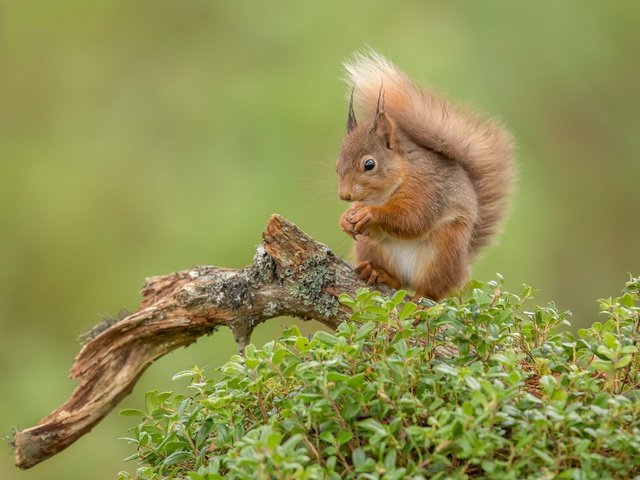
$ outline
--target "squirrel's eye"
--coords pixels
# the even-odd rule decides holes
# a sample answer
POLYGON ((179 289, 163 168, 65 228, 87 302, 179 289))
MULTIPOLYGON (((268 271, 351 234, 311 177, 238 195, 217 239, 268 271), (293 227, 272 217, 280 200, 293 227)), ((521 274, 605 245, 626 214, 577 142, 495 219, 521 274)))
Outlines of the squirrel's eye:
POLYGON ((370 171, 374 169, 376 165, 376 163, 374 159, 370 158, 364 161, 363 167, 364 171, 370 171))

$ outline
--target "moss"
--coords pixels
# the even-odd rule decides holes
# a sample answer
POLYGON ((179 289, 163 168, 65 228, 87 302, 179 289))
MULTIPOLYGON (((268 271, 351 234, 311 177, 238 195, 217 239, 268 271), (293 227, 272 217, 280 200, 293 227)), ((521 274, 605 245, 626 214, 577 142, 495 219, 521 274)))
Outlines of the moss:
POLYGON ((277 302, 273 300, 269 300, 266 304, 265 308, 263 309, 263 313, 264 317, 269 318, 271 318, 277 315, 278 311, 280 310, 280 306, 277 302))
POLYGON ((251 282, 246 275, 240 273, 229 277, 220 279, 220 281, 208 287, 207 292, 210 301, 212 305, 217 306, 223 305, 232 309, 236 309, 246 303, 251 301, 253 295, 251 282))
POLYGON ((85 345, 95 338, 101 333, 106 330, 113 325, 117 323, 127 317, 131 313, 126 309, 120 309, 115 315, 111 316, 105 316, 98 324, 94 325, 91 329, 86 332, 79 335, 77 340, 82 344, 80 345, 85 345))
POLYGON ((329 260, 325 257, 320 257, 314 256, 302 264, 296 276, 296 282, 289 289, 292 296, 302 301, 304 305, 312 307, 316 312, 323 316, 333 316, 337 314, 339 310, 339 304, 335 297, 325 292, 324 289, 327 285, 335 283, 336 275, 330 265, 329 260))
POLYGON ((247 320, 238 320, 230 322, 228 325, 233 335, 235 341, 238 346, 239 351, 242 353, 247 344, 250 342, 251 335, 254 328, 257 323, 256 319, 253 317, 247 320))
POLYGON ((253 263, 247 270, 247 276, 250 282, 257 284, 264 284, 272 282, 276 277, 276 265, 273 259, 265 250, 262 244, 257 247, 256 252, 253 258, 253 263))
POLYGON ((15 427, 12 427, 10 433, 7 434, 2 436, 2 437, 7 443, 12 450, 16 450, 16 436, 19 431, 18 427, 13 426, 15 427))

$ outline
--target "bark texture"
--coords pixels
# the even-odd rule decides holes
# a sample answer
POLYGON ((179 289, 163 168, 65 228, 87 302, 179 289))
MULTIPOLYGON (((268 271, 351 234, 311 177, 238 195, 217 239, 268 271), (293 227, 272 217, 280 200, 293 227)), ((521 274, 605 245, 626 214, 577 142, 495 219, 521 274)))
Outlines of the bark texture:
POLYGON ((230 327, 240 350, 247 344, 256 325, 268 319, 286 315, 317 320, 332 328, 348 318, 350 312, 336 300, 340 293, 353 292, 363 285, 349 265, 334 255, 330 249, 310 238, 294 225, 278 215, 272 215, 263 234, 263 242, 258 248, 252 264, 242 269, 235 269, 201 266, 167 275, 148 278, 142 290, 143 300, 139 310, 112 324, 99 326, 90 333, 90 338, 78 354, 69 375, 80 383, 68 400, 35 426, 17 432, 15 436, 15 463, 25 470, 63 450, 87 432, 111 411, 132 389, 138 378, 153 361, 177 348, 189 345, 203 335, 212 333, 220 326, 230 327))

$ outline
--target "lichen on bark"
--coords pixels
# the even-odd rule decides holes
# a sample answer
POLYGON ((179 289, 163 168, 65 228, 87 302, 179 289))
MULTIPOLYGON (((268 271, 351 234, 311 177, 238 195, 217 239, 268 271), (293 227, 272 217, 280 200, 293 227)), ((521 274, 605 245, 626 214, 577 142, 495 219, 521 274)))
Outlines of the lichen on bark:
POLYGON ((325 257, 313 256, 303 263, 296 275, 296 281, 291 285, 290 290, 291 294, 305 305, 313 308, 319 315, 332 316, 338 314, 339 304, 336 298, 325 291, 327 285, 335 283, 336 277, 335 269, 330 268, 330 261, 325 257))

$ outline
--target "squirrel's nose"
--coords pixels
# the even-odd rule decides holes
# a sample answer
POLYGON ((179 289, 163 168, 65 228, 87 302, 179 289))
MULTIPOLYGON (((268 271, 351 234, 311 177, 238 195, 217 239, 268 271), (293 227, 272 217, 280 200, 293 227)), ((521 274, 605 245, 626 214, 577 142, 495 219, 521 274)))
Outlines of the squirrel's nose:
POLYGON ((350 201, 352 197, 351 198, 351 193, 342 192, 342 190, 339 194, 340 198, 345 201, 350 201))

